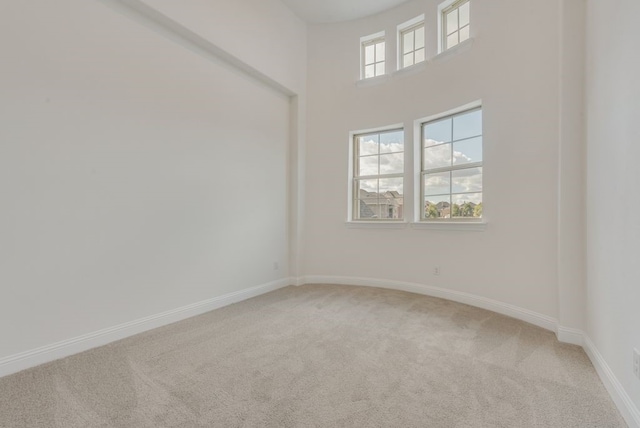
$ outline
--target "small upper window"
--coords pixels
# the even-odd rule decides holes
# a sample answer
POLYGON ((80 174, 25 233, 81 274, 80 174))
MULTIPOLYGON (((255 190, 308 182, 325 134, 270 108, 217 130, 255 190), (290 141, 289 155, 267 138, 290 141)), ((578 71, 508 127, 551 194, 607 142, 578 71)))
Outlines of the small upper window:
POLYGON ((442 35, 441 43, 442 41, 441 51, 449 49, 470 38, 470 0, 457 0, 448 6, 443 8, 440 15, 442 35))
POLYGON ((424 61, 425 59, 425 32, 424 21, 414 25, 399 32, 401 49, 400 50, 401 54, 400 63, 402 69, 424 61))
POLYGON ((361 59, 362 66, 361 75, 362 79, 372 78, 373 77, 385 75, 385 42, 384 33, 381 34, 364 38, 361 42, 361 59))

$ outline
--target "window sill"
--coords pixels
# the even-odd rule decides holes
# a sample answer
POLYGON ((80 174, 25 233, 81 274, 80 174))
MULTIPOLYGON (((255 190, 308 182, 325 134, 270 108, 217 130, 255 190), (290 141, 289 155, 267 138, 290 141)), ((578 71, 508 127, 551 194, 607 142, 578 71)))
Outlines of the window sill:
POLYGON ((429 58, 424 61, 405 68, 402 68, 383 75, 365 79, 361 79, 355 82, 357 87, 368 87, 380 85, 388 81, 397 77, 399 78, 416 74, 423 72, 428 68, 430 63, 445 61, 461 53, 469 51, 474 43, 475 38, 469 38, 463 42, 434 56, 429 58))
POLYGON ((362 87, 375 86, 383 83, 389 80, 390 75, 388 74, 384 74, 384 75, 358 80, 356 84, 358 87, 362 87))
POLYGON ((459 44, 440 53, 431 59, 431 61, 440 61, 445 60, 457 54, 468 51, 474 43, 475 38, 470 38, 459 44))
POLYGON ((401 68, 392 73, 392 76, 396 76, 400 77, 414 74, 419 73, 427 69, 428 60, 426 60, 421 62, 407 67, 401 68))
POLYGON ((482 231, 486 230, 487 226, 487 222, 470 222, 448 221, 443 221, 439 222, 433 221, 430 222, 426 221, 421 222, 417 222, 411 223, 411 228, 416 229, 436 230, 471 231, 482 231))
POLYGON ((344 224, 346 224, 347 228, 360 229, 371 229, 369 228, 378 229, 404 229, 408 227, 408 223, 403 221, 348 221, 344 224))

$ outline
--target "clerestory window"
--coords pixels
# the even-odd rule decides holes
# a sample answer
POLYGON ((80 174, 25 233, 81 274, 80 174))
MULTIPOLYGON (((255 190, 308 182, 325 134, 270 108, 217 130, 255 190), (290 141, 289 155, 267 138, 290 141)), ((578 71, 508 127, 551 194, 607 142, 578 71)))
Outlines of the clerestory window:
POLYGON ((446 2, 441 4, 439 18, 441 33, 441 43, 440 50, 441 52, 451 48, 461 43, 470 38, 470 25, 471 21, 470 10, 470 0, 459 0, 452 2, 446 2))
POLYGON ((384 33, 378 33, 378 34, 366 37, 361 40, 361 78, 366 79, 384 75, 386 71, 385 63, 386 57, 386 46, 384 33))

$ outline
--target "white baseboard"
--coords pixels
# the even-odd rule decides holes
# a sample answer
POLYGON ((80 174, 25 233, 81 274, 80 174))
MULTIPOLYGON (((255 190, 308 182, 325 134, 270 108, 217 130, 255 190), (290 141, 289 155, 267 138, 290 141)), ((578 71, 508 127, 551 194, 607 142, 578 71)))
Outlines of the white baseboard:
POLYGON ((557 329, 557 337, 560 342, 567 343, 584 347, 584 332, 577 329, 558 326, 557 329))
POLYGON ((584 334, 584 348, 599 376, 615 404, 630 428, 640 428, 640 411, 617 378, 605 360, 589 337, 584 334))
POLYGON ((447 299, 485 309, 521 320, 551 331, 556 332, 559 341, 583 347, 615 404, 630 428, 640 428, 640 412, 618 380, 602 356, 587 335, 582 330, 559 326, 556 319, 532 311, 494 300, 461 292, 433 287, 415 283, 392 281, 367 278, 315 275, 298 278, 295 284, 336 284, 377 287, 404 291, 447 299))
POLYGON ((231 293, 129 322, 28 351, 0 359, 0 378, 20 371, 104 345, 137 334, 195 316, 275 290, 295 283, 295 278, 285 278, 231 293))
POLYGON ((316 284, 336 284, 377 287, 404 291, 447 299, 485 309, 521 320, 557 333, 558 339, 562 342, 578 345, 584 348, 608 392, 630 428, 640 428, 640 412, 589 337, 580 330, 558 326, 555 319, 523 308, 490 299, 452 290, 448 290, 414 283, 366 278, 315 275, 296 278, 286 278, 224 295, 102 330, 0 359, 0 378, 29 368, 98 347, 136 334, 176 322, 291 285, 316 284))
POLYGON ((485 309, 521 320, 548 330, 557 332, 557 319, 509 304, 487 298, 453 290, 439 288, 416 283, 405 282, 367 278, 334 276, 325 276, 313 275, 299 278, 297 283, 308 284, 338 284, 375 287, 405 291, 454 301, 485 309))

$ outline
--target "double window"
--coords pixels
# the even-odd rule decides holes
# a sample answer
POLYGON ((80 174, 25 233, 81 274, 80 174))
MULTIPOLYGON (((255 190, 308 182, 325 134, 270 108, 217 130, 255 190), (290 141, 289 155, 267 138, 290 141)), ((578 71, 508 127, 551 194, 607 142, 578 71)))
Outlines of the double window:
MULTIPOLYGON (((416 176, 415 201, 420 204, 416 211, 420 221, 433 222, 477 221, 483 217, 483 139, 481 106, 455 112, 419 123, 419 134, 416 138, 420 145, 416 149, 416 176)), ((403 128, 355 134, 352 139, 351 216, 352 221, 396 221, 405 219, 404 166, 405 145, 403 128)))
POLYGON ((357 135, 353 137, 353 193, 352 220, 402 220, 404 215, 404 132, 401 128, 387 131, 375 132, 357 135))

